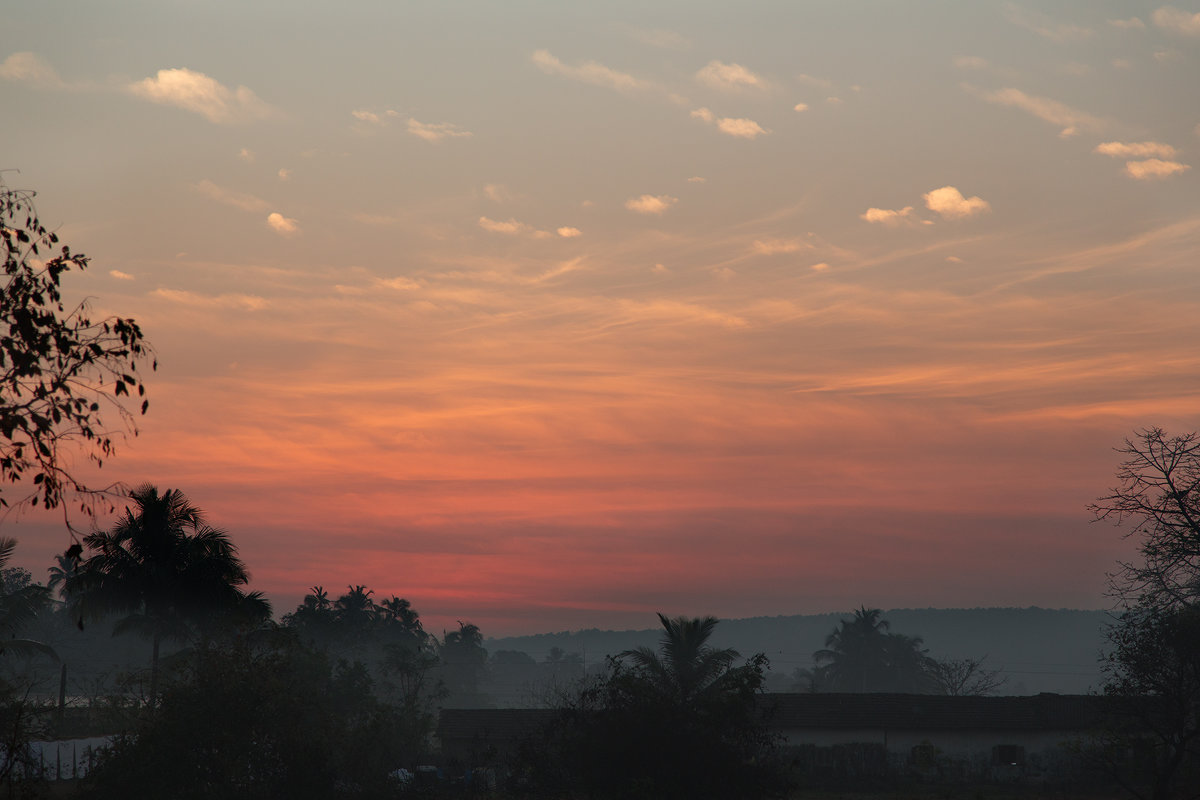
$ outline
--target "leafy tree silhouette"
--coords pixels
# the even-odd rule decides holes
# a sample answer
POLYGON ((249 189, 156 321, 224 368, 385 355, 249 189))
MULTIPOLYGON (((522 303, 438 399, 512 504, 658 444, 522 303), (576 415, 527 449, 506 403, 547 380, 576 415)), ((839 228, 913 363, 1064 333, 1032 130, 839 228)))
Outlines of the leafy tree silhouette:
MULTIPOLYGON (((58 237, 39 221, 33 203, 34 192, 9 189, 0 182, 0 248, 5 268, 0 291, 0 477, 10 484, 32 478, 31 503, 49 509, 59 508, 70 494, 81 495, 81 511, 91 514, 94 500, 108 490, 88 488, 70 470, 64 451, 80 447, 98 467, 115 452, 114 433, 101 418, 105 405, 119 416, 124 430, 136 435, 135 416, 120 400, 138 395, 140 414, 149 407, 137 366, 152 354, 139 326, 133 320, 115 317, 93 322, 86 302, 69 309, 63 302, 60 285, 63 274, 72 269, 86 269, 89 258, 59 245, 58 237)), ((0 507, 9 503, 0 497, 0 507)))

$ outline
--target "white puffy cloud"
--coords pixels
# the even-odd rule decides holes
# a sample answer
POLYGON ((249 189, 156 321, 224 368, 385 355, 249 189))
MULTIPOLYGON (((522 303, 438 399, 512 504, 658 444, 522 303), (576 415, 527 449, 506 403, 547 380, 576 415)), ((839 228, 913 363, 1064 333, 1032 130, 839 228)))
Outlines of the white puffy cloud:
POLYGON ((589 61, 577 66, 567 65, 543 48, 532 53, 531 60, 545 73, 558 75, 590 84, 623 91, 637 91, 652 88, 652 84, 628 74, 620 72, 594 61, 589 61))
POLYGON ((300 229, 297 220, 292 218, 288 218, 277 212, 273 212, 267 216, 267 225, 273 230, 283 236, 290 236, 299 233, 300 229))
POLYGON ((491 219, 485 216, 481 216, 478 221, 478 226, 490 232, 508 235, 514 235, 527 232, 531 229, 529 225, 520 222, 514 219, 510 219, 506 221, 500 221, 491 219))
POLYGON ((1165 6, 1156 10, 1152 16, 1153 22, 1160 28, 1179 34, 1192 37, 1200 37, 1200 13, 1192 13, 1170 6, 1165 6))
POLYGON ((668 195, 653 196, 653 195, 646 194, 627 200, 624 208, 637 213, 651 215, 660 215, 677 203, 679 199, 668 195))
POLYGON ((713 122, 715 118, 714 114, 710 109, 703 107, 694 110, 690 112, 690 117, 697 119, 700 119, 706 122, 713 122))
POLYGON ((113 269, 108 274, 115 279, 128 281, 130 280, 134 280, 134 276, 119 270, 113 269))
POLYGON ((913 220, 912 214, 914 209, 911 205, 900 209, 885 209, 873 207, 867 209, 860 218, 870 223, 886 225, 892 227, 896 227, 909 222, 913 220))
POLYGON ((282 181, 286 181, 290 179, 291 173, 290 169, 284 168, 280 168, 277 173, 278 178, 282 181))
POLYGON ((1125 171, 1130 177, 1139 180, 1152 180, 1163 179, 1186 171, 1190 169, 1189 165, 1174 161, 1153 158, 1145 160, 1126 162, 1125 171))
POLYGON ((830 265, 826 262, 817 262, 819 263, 812 264, 809 268, 815 271, 824 271, 829 269, 830 265))
POLYGON ((57 89, 66 88, 64 83, 52 66, 33 53, 28 51, 14 53, 7 57, 0 65, 0 78, 15 82, 22 82, 41 88, 57 89))
POLYGON ((239 158, 248 163, 253 163, 255 159, 255 154, 247 148, 242 147, 239 152, 239 158))
POLYGON ((407 121, 407 128, 409 133, 430 142, 437 142, 446 138, 462 138, 471 137, 473 133, 461 129, 449 122, 435 123, 423 123, 411 118, 407 121))
POLYGON ((977 196, 965 198, 959 190, 952 186, 946 186, 931 191, 923 195, 927 208, 946 219, 960 219, 987 212, 991 204, 977 196))
POLYGON ((808 104, 802 102, 796 104, 792 109, 797 112, 802 112, 807 111, 809 107, 808 104))
POLYGON ((1145 23, 1138 17, 1133 17, 1128 19, 1109 19, 1108 22, 1110 26, 1120 29, 1145 30, 1145 23))
MULTIPOLYGON (((1073 108, 1053 99, 1029 95, 1015 88, 1005 88, 994 92, 977 93, 990 103, 1018 108, 1053 125, 1061 127, 1060 136, 1065 137, 1076 135, 1082 130, 1101 130, 1104 126, 1104 121, 1087 113, 1073 108)), ((970 87, 965 87, 970 91, 976 91, 970 87)))
POLYGON ((1152 141, 1123 143, 1118 141, 1100 143, 1094 148, 1094 152, 1114 157, 1135 158, 1159 157, 1166 158, 1172 158, 1177 155, 1177 150, 1171 145, 1152 141))
POLYGON ((761 135, 765 135, 770 132, 753 120, 744 118, 722 118, 717 121, 717 127, 719 131, 727 135, 741 138, 754 139, 761 135))
POLYGON ((245 211, 254 212, 265 210, 270 206, 268 202, 253 195, 225 189, 206 179, 195 184, 195 189, 208 198, 245 211))
POLYGON ((826 104, 835 105, 840 105, 845 102, 839 97, 835 96, 830 96, 825 98, 826 104))
POLYGON ((232 124, 267 118, 277 114, 274 109, 256 96, 254 92, 245 86, 238 86, 234 89, 229 88, 203 73, 182 68, 158 70, 156 76, 129 84, 126 88, 131 94, 153 102, 174 106, 200 114, 211 122, 221 124, 232 124))
POLYGON ((561 237, 566 238, 574 238, 582 235, 582 231, 578 228, 567 226, 563 226, 556 229, 556 233, 561 237))
POLYGON ((486 184, 483 188, 484 194, 492 201, 496 203, 501 204, 513 201, 516 197, 505 186, 498 184, 486 184))
POLYGON ((707 182, 707 178, 700 176, 692 176, 687 179, 688 182, 695 183, 703 183, 707 182))
POLYGON ((744 88, 763 89, 766 85, 762 78, 742 65, 734 63, 726 64, 718 60, 712 60, 703 68, 696 73, 696 79, 701 83, 711 88, 728 91, 736 91, 744 88))

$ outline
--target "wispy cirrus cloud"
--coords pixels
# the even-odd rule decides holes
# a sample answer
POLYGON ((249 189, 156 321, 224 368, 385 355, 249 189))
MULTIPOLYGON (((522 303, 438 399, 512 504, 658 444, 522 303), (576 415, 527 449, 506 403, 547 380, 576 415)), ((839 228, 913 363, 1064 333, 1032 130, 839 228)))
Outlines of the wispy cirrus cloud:
POLYGON ((793 239, 766 239, 762 240, 754 240, 751 247, 753 253, 761 255, 770 255, 794 253, 811 247, 808 243, 793 239))
POLYGON ((906 206, 899 209, 888 209, 873 207, 869 208, 858 216, 868 223, 879 224, 891 227, 897 227, 907 224, 914 224, 920 221, 912 215, 914 210, 912 206, 906 206))
POLYGON ((746 89, 762 90, 766 88, 766 82, 758 75, 742 65, 735 63, 726 64, 718 60, 712 60, 694 75, 697 81, 710 88, 726 91, 736 91, 746 89))
POLYGON ((27 84, 38 88, 49 89, 63 89, 68 87, 50 64, 32 52, 25 51, 11 54, 0 64, 0 79, 27 84))
POLYGON ((1106 126, 1102 119, 1052 99, 1028 94, 1016 88, 1006 88, 989 92, 967 85, 963 88, 990 103, 1017 108, 1060 128, 1060 137, 1065 138, 1076 135, 1081 131, 1100 131, 1106 126))
POLYGON ((547 74, 558 75, 574 80, 619 91, 643 91, 655 88, 653 83, 616 70, 594 61, 587 61, 578 65, 568 65, 544 49, 540 49, 531 54, 531 59, 536 66, 547 74))
POLYGON ((1136 180, 1161 180, 1184 172, 1190 169, 1190 165, 1174 161, 1153 158, 1139 161, 1128 161, 1125 166, 1125 173, 1136 180))
POLYGON ((1010 3, 1005 7, 1004 16, 1011 23, 1057 43, 1068 43, 1086 39, 1093 35, 1094 31, 1086 26, 1059 22, 1044 14, 1019 7, 1010 3))
POLYGON ((1156 157, 1171 158, 1177 156, 1177 149, 1168 144, 1151 141, 1126 143, 1118 141, 1099 143, 1092 152, 1115 157, 1138 158, 1156 157))
POLYGON ((1200 37, 1200 13, 1192 13, 1170 6, 1164 6, 1156 10, 1152 15, 1152 19, 1156 26, 1170 32, 1189 37, 1200 37))
POLYGON ((1115 28, 1129 30, 1144 30, 1146 26, 1144 22, 1139 17, 1132 17, 1127 19, 1109 19, 1108 24, 1115 28))
POLYGON ((204 295, 185 290, 178 290, 166 288, 159 288, 150 293, 153 297, 191 307, 208 308, 237 309, 251 311, 262 310, 270 305, 268 300, 259 296, 233 293, 217 295, 204 295))
POLYGON ((469 131, 463 130, 456 125, 448 122, 434 123, 423 123, 411 117, 407 123, 407 129, 409 133, 426 141, 435 143, 447 138, 470 138, 473 134, 469 131))
POLYGON ((213 200, 249 212, 255 212, 265 210, 271 206, 269 202, 252 194, 242 193, 222 188, 206 178, 194 185, 196 191, 213 200))
POLYGON ((154 103, 170 105, 199 114, 215 124, 237 124, 265 119, 278 115, 277 110, 259 98, 251 89, 240 85, 232 89, 203 73, 186 68, 159 70, 155 76, 128 84, 125 89, 131 94, 154 103))

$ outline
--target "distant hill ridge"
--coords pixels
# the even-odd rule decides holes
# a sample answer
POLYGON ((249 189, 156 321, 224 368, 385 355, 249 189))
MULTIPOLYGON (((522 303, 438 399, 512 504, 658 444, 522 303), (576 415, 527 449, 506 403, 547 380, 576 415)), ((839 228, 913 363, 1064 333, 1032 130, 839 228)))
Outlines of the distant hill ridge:
MULTIPOLYGON (((1100 682, 1099 657, 1105 645, 1104 631, 1111 618, 1108 611, 1030 608, 912 609, 888 609, 883 616, 891 624, 891 632, 921 637, 931 656, 938 658, 986 657, 986 666, 1004 671, 1009 682, 1000 692, 1007 694, 1034 694, 1045 692, 1080 695, 1096 688, 1100 682)), ((812 653, 825 646, 825 638, 841 619, 849 618, 852 612, 760 617, 722 620, 713 637, 714 647, 732 647, 747 655, 763 651, 771 661, 770 689, 786 690, 793 670, 812 666, 812 653)), ((658 639, 658 628, 616 631, 594 629, 488 639, 485 644, 490 652, 517 649, 541 661, 553 647, 584 654, 588 665, 601 663, 606 656, 643 645, 654 647, 658 639)))

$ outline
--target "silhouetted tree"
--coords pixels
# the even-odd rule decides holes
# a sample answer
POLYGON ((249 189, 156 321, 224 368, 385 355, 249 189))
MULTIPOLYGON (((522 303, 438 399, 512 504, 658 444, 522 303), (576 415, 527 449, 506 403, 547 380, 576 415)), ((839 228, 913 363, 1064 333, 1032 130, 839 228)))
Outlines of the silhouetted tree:
POLYGON ((1108 633, 1112 649, 1103 658, 1104 694, 1115 702, 1109 705, 1110 714, 1097 738, 1106 769, 1136 797, 1166 800, 1175 797, 1196 797, 1200 781, 1200 607, 1187 604, 1166 610, 1141 607, 1127 610, 1108 633))
POLYGON ((485 707, 487 699, 479 689, 487 665, 487 652, 483 645, 483 635, 477 626, 459 621, 459 630, 444 633, 439 650, 444 685, 448 695, 447 704, 456 707, 485 707))
POLYGON ((156 695, 161 642, 168 639, 205 641, 228 625, 254 626, 270 618, 270 606, 260 593, 243 591, 250 577, 227 533, 207 525, 202 513, 178 489, 159 493, 155 487, 146 484, 130 493, 131 504, 110 531, 96 531, 83 539, 90 553, 74 578, 68 580, 68 593, 81 617, 122 616, 113 633, 136 632, 152 640, 150 702, 156 695))
POLYGON ((17 636, 42 612, 49 606, 49 593, 46 587, 32 583, 28 571, 8 566, 17 544, 16 540, 10 537, 0 537, 0 654, 25 655, 41 655, 57 659, 57 655, 52 648, 41 642, 17 636))
POLYGON ((1184 603, 1200 602, 1200 437, 1194 432, 1171 437, 1160 428, 1150 428, 1142 431, 1117 451, 1126 457, 1117 470, 1119 485, 1089 507, 1097 519, 1110 519, 1120 524, 1131 523, 1125 537, 1136 539, 1142 562, 1123 562, 1112 580, 1113 591, 1125 606, 1165 609, 1184 603))
POLYGON ((1007 678, 999 671, 986 668, 983 659, 965 658, 940 660, 931 658, 926 660, 926 669, 936 688, 936 693, 953 696, 982 696, 991 694, 1007 683, 1007 678))
POLYGON ((370 678, 361 666, 342 664, 333 668, 324 654, 286 635, 273 638, 268 646, 252 647, 243 639, 221 647, 202 648, 181 674, 168 681, 156 714, 142 717, 133 729, 119 736, 99 763, 82 796, 94 800, 145 798, 252 800, 324 800, 346 798, 393 798, 400 788, 388 775, 399 767, 420 764, 422 732, 413 736, 407 719, 374 698, 370 678))
POLYGON ((705 693, 722 691, 720 684, 730 673, 730 667, 739 654, 733 649, 716 649, 706 644, 719 620, 714 617, 694 618, 678 617, 670 619, 660 613, 658 617, 663 628, 658 653, 646 646, 622 652, 618 658, 629 662, 649 684, 681 704, 688 704, 705 693))
POLYGON ((927 652, 922 647, 922 638, 889 633, 889 623, 883 619, 881 610, 862 607, 848 620, 842 620, 826 639, 826 648, 814 653, 815 667, 810 674, 816 691, 845 692, 891 692, 924 693, 932 690, 933 684, 927 670, 927 652))
MULTIPOLYGON (((93 323, 86 302, 69 309, 63 303, 60 286, 62 275, 73 268, 83 270, 90 259, 59 245, 58 237, 39 221, 32 201, 34 192, 13 190, 0 184, 0 239, 5 273, 0 291, 0 477, 11 483, 32 479, 31 503, 50 509, 60 506, 70 491, 86 496, 81 509, 89 514, 93 506, 85 500, 98 492, 84 485, 64 458, 66 449, 81 448, 98 467, 115 452, 114 435, 101 416, 105 405, 119 416, 124 430, 135 433, 134 414, 121 403, 121 397, 141 396, 140 413, 146 412, 145 390, 137 368, 151 352, 137 323, 116 316, 93 323)), ((9 505, 1 496, 0 505, 9 505)))
POLYGON ((1166 800, 1182 789, 1184 796, 1197 797, 1194 787, 1200 786, 1200 437, 1194 432, 1171 437, 1160 428, 1147 428, 1117 451, 1126 457, 1117 469, 1118 486, 1090 507, 1096 518, 1131 524, 1126 537, 1136 539, 1141 562, 1122 562, 1110 578, 1111 591, 1121 605, 1121 614, 1107 635, 1111 648, 1102 661, 1105 694, 1115 700, 1118 711, 1098 740, 1114 773, 1135 796, 1166 800), (1131 771, 1127 752, 1132 748, 1137 754, 1131 771))
POLYGON ((708 798, 766 798, 785 795, 789 787, 786 764, 778 756, 778 738, 768 731, 759 701, 767 660, 760 654, 735 667, 733 651, 713 649, 706 644, 716 622, 713 618, 669 618, 659 615, 665 630, 658 651, 633 650, 609 660, 607 672, 566 699, 542 737, 530 741, 524 754, 522 775, 530 790, 545 796, 581 796, 602 799, 704 800, 708 798))

